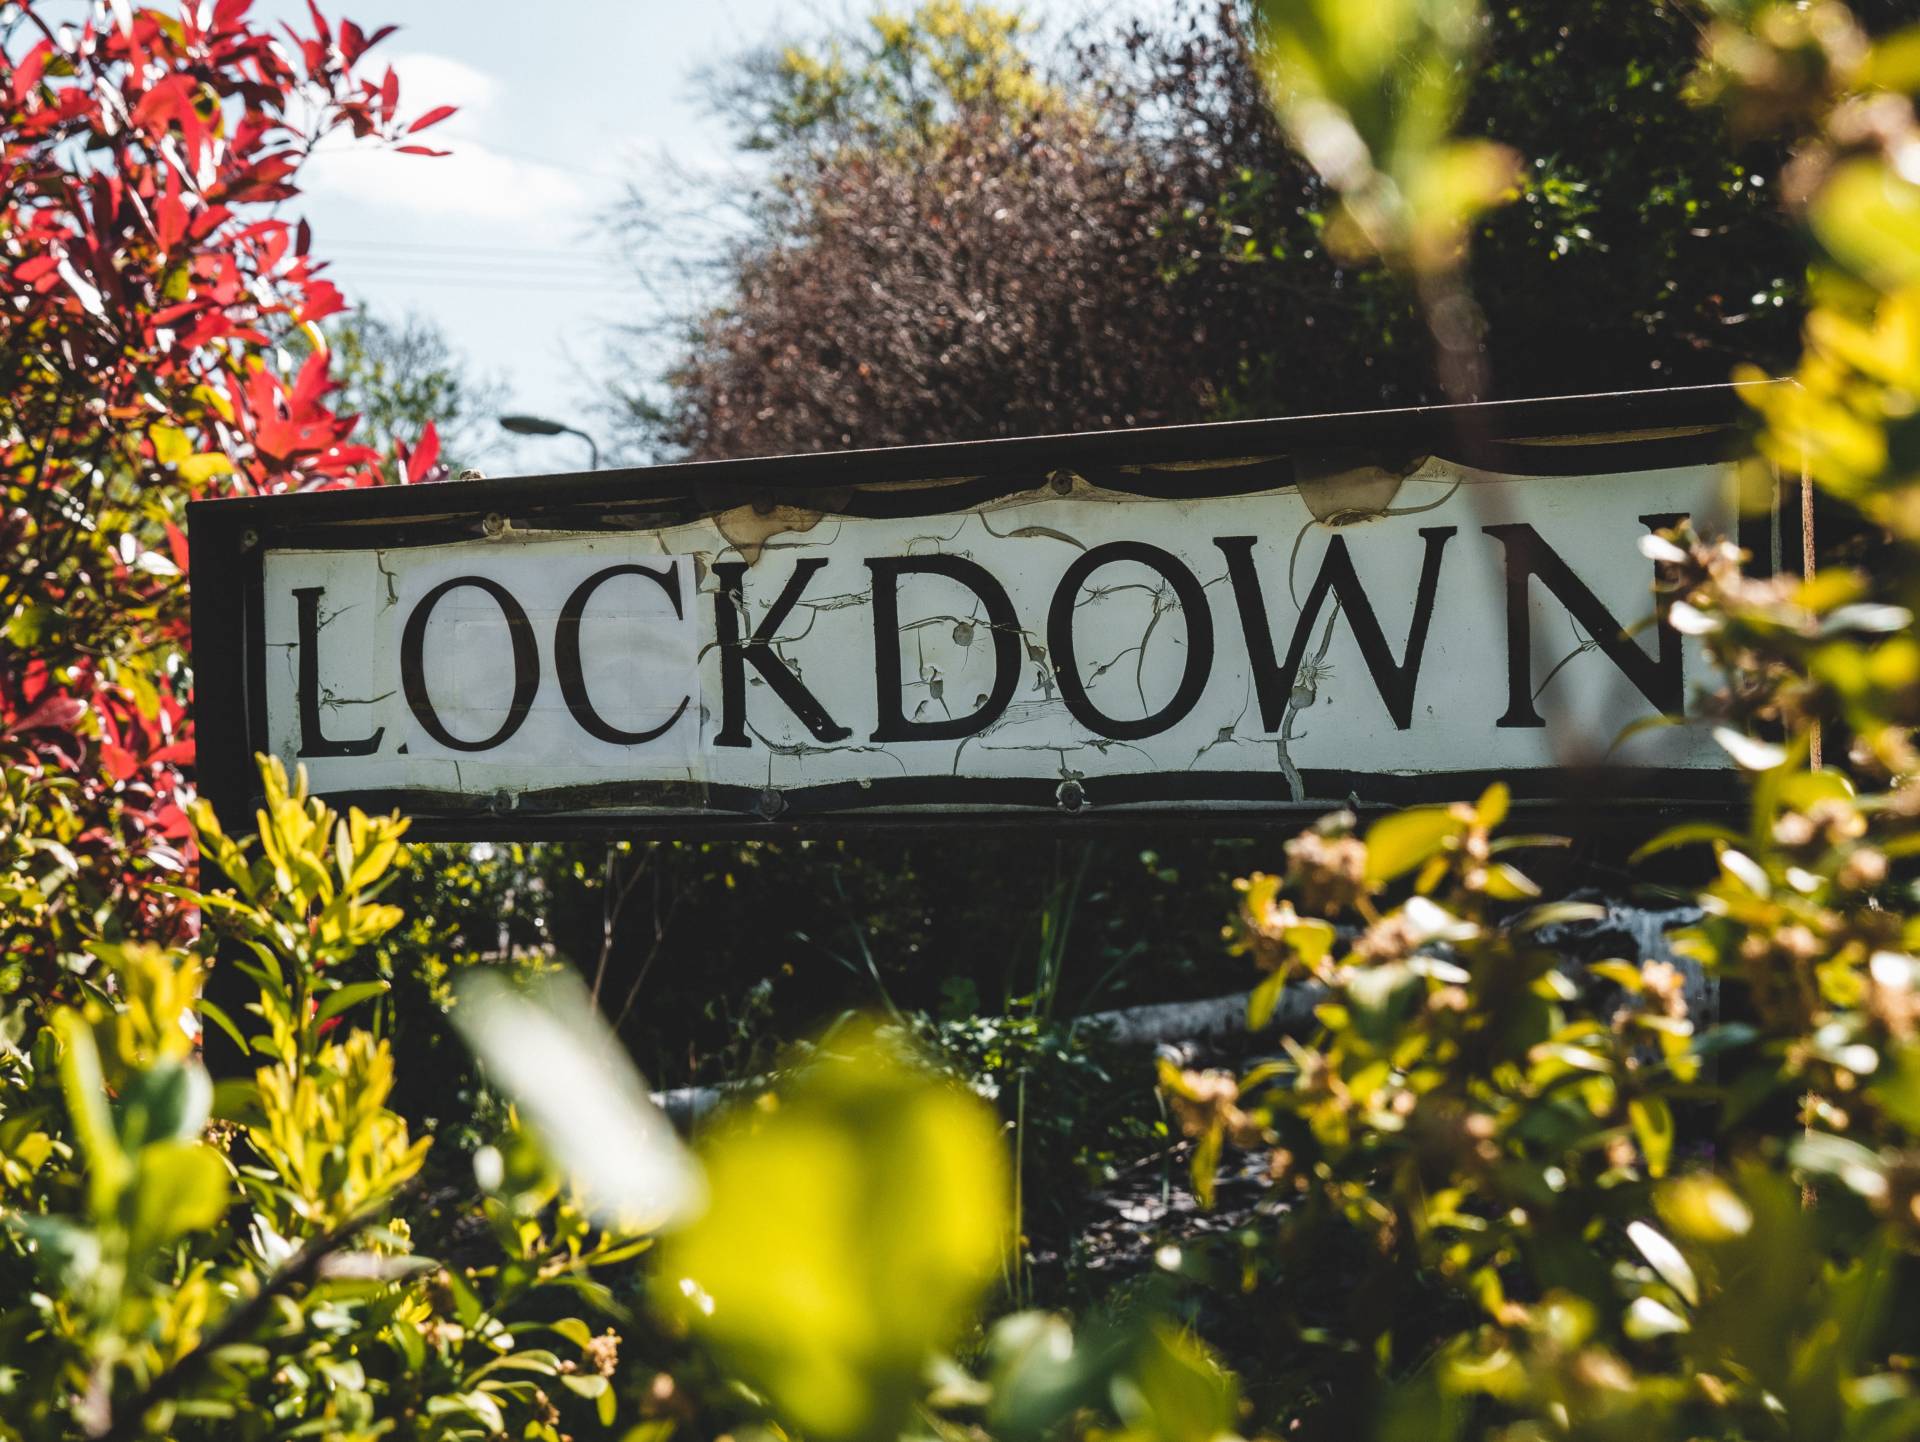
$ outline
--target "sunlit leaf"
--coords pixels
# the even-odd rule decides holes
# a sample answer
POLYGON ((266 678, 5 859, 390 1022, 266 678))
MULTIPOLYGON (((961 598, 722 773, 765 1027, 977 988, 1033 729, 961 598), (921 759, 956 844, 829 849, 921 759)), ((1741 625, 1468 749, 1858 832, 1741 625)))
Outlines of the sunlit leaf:
POLYGON ((452 1016, 455 1025, 573 1183, 582 1205, 609 1224, 632 1230, 654 1229, 690 1211, 699 1196, 698 1174, 662 1112, 654 1105, 626 1054, 570 974, 551 976, 539 994, 524 994, 493 973, 476 972, 462 978, 452 1016))
POLYGON ((1690 1304, 1697 1305, 1699 1298, 1698 1282, 1691 1267, 1676 1246, 1659 1231, 1644 1221, 1628 1223, 1627 1235, 1656 1273, 1690 1304))
POLYGON ((973 1095, 900 1060, 875 1040, 836 1040, 833 1054, 816 1062, 770 1110, 747 1109, 715 1129, 701 1148, 711 1198, 705 1214, 664 1240, 656 1275, 668 1301, 771 1398, 779 1415, 811 1438, 891 1440, 904 1423, 928 1358, 951 1344, 999 1267, 1007 1238, 1008 1180, 997 1120, 973 1095))
POLYGON ((1374 822, 1366 832, 1367 860, 1366 875, 1368 881, 1376 885, 1384 884, 1416 867, 1440 850, 1446 841, 1461 831, 1463 823, 1445 807, 1418 807, 1387 815, 1374 822))
POLYGON ((1675 1135, 1674 1117, 1665 1100, 1655 1095, 1646 1095, 1629 1099, 1629 1115, 1635 1136, 1646 1159, 1649 1174, 1656 1178, 1665 1176, 1672 1153, 1675 1135))

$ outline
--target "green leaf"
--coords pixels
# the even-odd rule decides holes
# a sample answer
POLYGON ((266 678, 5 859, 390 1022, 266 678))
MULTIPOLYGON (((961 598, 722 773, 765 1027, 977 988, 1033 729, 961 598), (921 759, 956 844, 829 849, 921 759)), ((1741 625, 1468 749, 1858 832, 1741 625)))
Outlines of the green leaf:
POLYGON ((1285 972, 1276 971, 1265 978, 1250 994, 1248 1006, 1248 1029, 1255 1032, 1263 1029, 1271 1019, 1285 988, 1286 981, 1285 972))
POLYGON ((654 1105, 620 1042, 614 1037, 571 972, 547 976, 538 995, 523 994, 491 972, 476 972, 462 978, 451 1019, 569 1179, 582 1206, 605 1224, 631 1231, 650 1231, 693 1208, 699 1180, 665 1115, 654 1105))
POLYGON ((1668 1168, 1675 1137, 1675 1124, 1671 1110, 1663 1098, 1649 1095, 1630 1099, 1628 1106, 1630 1120, 1637 1140, 1646 1159, 1650 1175, 1655 1178, 1664 1177, 1668 1168))
POLYGON ((1346 991, 1352 1006, 1355 1029, 1374 1047, 1384 1049, 1393 1043, 1400 1024, 1411 1012, 1419 997, 1424 994, 1424 984, 1418 973, 1404 963, 1387 963, 1355 970, 1348 981, 1346 991))
POLYGON ((247 1048, 246 1042, 235 1023, 222 1008, 202 995, 199 999, 198 1005, 202 1016, 214 1022, 231 1040, 244 1054, 247 1048))
POLYGON ((1759 772, 1775 770, 1786 763, 1789 754, 1786 748, 1722 726, 1713 730, 1713 738, 1734 760, 1744 770, 1759 772))
POLYGON ((1699 1290, 1697 1280, 1690 1266, 1678 1249, 1666 1236, 1645 1221, 1634 1221, 1626 1227, 1629 1238, 1658 1275, 1691 1305, 1699 1305, 1699 1290))
POLYGON ((345 985, 332 992, 320 1006, 316 1016, 316 1022, 324 1022, 338 1015, 357 1003, 387 993, 391 988, 385 980, 376 980, 345 985))
POLYGON ((1644 990, 1644 980, 1640 968, 1629 962, 1619 959, 1606 959, 1588 964, 1588 971, 1610 981, 1636 994, 1644 990))
POLYGON ((1723 825, 1703 822, 1690 822, 1671 827, 1644 844, 1633 853, 1630 859, 1635 864, 1661 852, 1687 845, 1713 843, 1740 844, 1745 840, 1739 833, 1723 825))
POLYGON ((108 1101, 106 1087, 92 1031, 78 1012, 63 1007, 53 1015, 52 1027, 61 1047, 57 1071, 78 1144, 85 1158, 90 1203, 95 1217, 105 1218, 115 1210, 119 1194, 131 1175, 132 1165, 120 1145, 108 1101))
POLYGON ((1132 1388, 1115 1390, 1124 1417, 1132 1426, 1136 1435, 1171 1442, 1213 1442, 1232 1434, 1238 1407, 1238 1390, 1233 1378, 1195 1336, 1162 1323, 1151 1327, 1131 1370, 1132 1388))
POLYGON ((1009 1180, 998 1119, 977 1097, 901 1060, 876 1040, 843 1032, 772 1110, 749 1109, 712 1131, 702 1149, 711 1201, 704 1215, 662 1239, 655 1273, 663 1300, 730 1359, 792 1429, 823 1442, 896 1437, 909 1421, 929 1359, 956 1341, 986 1287, 999 1275, 1008 1233, 1009 1180))
POLYGON ((1858 159, 1841 164, 1830 176, 1814 202, 1809 216, 1814 234, 1833 257, 1879 288, 1894 289, 1920 279, 1920 188, 1896 174, 1890 166, 1878 160, 1858 159))
POLYGON ((121 1134, 129 1150, 152 1141, 197 1138, 206 1123, 214 1090, 207 1070, 196 1061, 178 1062, 163 1059, 129 1079, 123 1086, 120 1098, 121 1134))
POLYGON ((1540 886, 1530 878, 1507 863, 1496 862, 1488 865, 1485 886, 1486 894, 1495 900, 1512 901, 1528 900, 1540 895, 1540 886))
POLYGON ((1877 1154, 1852 1139, 1815 1130, 1794 1138, 1788 1148, 1789 1160, 1794 1166, 1833 1177, 1860 1196, 1873 1201, 1885 1197, 1888 1191, 1885 1161, 1877 1154))
POLYGON ((1548 926, 1564 924, 1571 922, 1604 920, 1608 914, 1606 907, 1591 903, 1566 901, 1550 903, 1531 908, 1514 921, 1513 930, 1520 932, 1531 932, 1548 926))
POLYGON ((1634 1300, 1629 1306, 1623 1321, 1623 1330, 1629 1338, 1640 1341, 1687 1332, 1690 1325, 1685 1318, 1653 1297, 1643 1296, 1634 1300))
POLYGON ((1371 884, 1382 885, 1418 866, 1440 851, 1446 841, 1461 831, 1463 823, 1445 807, 1418 807, 1384 816, 1369 826, 1365 839, 1367 849, 1366 878, 1371 884))
POLYGON ((225 1215, 229 1200, 230 1175, 221 1154, 201 1142, 173 1140, 142 1148, 136 1162, 134 1215, 131 1230, 131 1245, 135 1254, 164 1245, 181 1235, 210 1228, 225 1215))

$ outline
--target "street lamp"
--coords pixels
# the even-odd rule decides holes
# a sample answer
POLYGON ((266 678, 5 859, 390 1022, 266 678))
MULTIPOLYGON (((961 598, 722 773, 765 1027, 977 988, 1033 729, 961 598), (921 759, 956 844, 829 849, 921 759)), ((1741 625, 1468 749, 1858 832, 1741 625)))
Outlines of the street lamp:
POLYGON ((573 435, 585 441, 589 447, 591 468, 597 470, 601 466, 600 450, 594 438, 587 432, 551 419, 532 415, 511 414, 499 416, 499 421, 503 429, 515 434, 533 436, 573 435))

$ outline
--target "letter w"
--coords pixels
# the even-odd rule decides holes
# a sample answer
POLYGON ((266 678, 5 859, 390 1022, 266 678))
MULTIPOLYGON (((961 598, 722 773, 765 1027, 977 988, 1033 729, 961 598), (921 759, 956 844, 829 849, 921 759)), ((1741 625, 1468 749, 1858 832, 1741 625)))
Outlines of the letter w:
POLYGON ((1225 555, 1251 663, 1264 730, 1280 731, 1312 630, 1329 595, 1334 597, 1346 616, 1374 684, 1399 730, 1411 726, 1417 678, 1433 612, 1437 585, 1445 544, 1457 531, 1456 526, 1421 528, 1425 553, 1403 660, 1395 662, 1374 610, 1355 569, 1344 537, 1335 534, 1298 618, 1284 664, 1275 665, 1275 649, 1262 590, 1251 556, 1254 536, 1216 537, 1215 544, 1225 555))

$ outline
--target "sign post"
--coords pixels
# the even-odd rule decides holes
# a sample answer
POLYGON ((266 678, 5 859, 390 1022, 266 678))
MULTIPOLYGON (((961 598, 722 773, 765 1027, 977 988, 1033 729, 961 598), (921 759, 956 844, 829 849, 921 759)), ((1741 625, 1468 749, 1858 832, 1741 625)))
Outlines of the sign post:
MULTIPOLYGON (((1738 403, 1731 386, 205 502, 190 509, 202 785, 228 820, 248 815, 256 750, 302 765, 330 803, 406 810, 425 838, 673 834, 997 823, 1085 826, 1113 818, 1236 827, 1328 809, 1457 797, 1502 776, 1522 803, 1657 809, 1726 795, 1725 758, 1700 726, 1633 727, 1646 718, 1685 719, 1707 672, 1696 644, 1660 621, 1643 536, 1688 517, 1703 534, 1741 531, 1728 456, 1738 403)), ((1743 523, 1755 555, 1769 550, 1763 517, 1743 523)))

